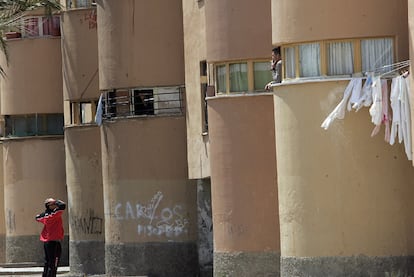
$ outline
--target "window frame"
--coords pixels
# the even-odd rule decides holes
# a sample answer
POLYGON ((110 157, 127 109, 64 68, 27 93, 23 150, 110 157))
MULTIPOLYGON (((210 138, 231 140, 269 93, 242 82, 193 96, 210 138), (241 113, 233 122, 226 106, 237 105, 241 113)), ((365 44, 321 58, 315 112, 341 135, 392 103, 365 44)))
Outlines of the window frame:
POLYGON ((363 73, 362 72, 362 59, 361 42, 362 40, 379 39, 392 39, 392 47, 393 45, 392 55, 393 55, 392 59, 395 63, 396 57, 396 36, 378 36, 374 37, 348 38, 341 39, 337 39, 316 41, 311 41, 296 43, 281 45, 282 59, 286 57, 285 52, 287 48, 295 48, 295 78, 286 78, 286 62, 283 63, 282 70, 282 74, 283 80, 307 79, 324 78, 335 78, 347 76, 348 77, 363 73), (336 43, 338 42, 351 42, 353 49, 354 53, 353 64, 354 71, 352 74, 332 75, 328 75, 328 45, 330 43, 336 43), (321 75, 312 77, 300 77, 299 49, 300 45, 308 44, 311 43, 320 43, 320 69, 321 75))
MULTIPOLYGON (((254 76, 254 63, 269 63, 269 73, 270 71, 270 59, 262 58, 257 59, 235 60, 214 63, 210 63, 209 66, 213 68, 214 76, 213 78, 214 82, 214 86, 216 89, 216 95, 233 94, 241 94, 251 92, 266 92, 264 87, 260 89, 255 89, 254 76), (230 76, 230 64, 247 64, 247 91, 231 91, 230 76), (218 73, 217 75, 218 67, 225 66, 225 77, 226 87, 225 91, 219 91, 218 80, 218 73)), ((268 82, 272 81, 271 76, 268 82)))
POLYGON ((49 37, 60 37, 61 35, 60 29, 61 21, 60 15, 53 15, 53 16, 49 18, 49 17, 42 15, 38 15, 40 16, 27 16, 23 17, 20 19, 21 23, 20 33, 22 38, 28 38, 49 37), (29 21, 35 20, 34 19, 38 20, 37 21, 37 34, 35 35, 30 34, 30 33, 26 27, 29 21), (48 22, 52 27, 50 31, 49 29, 49 34, 44 34, 45 32, 43 27, 46 22, 48 22), (56 19, 58 23, 58 27, 53 25, 55 24, 55 21, 56 19), (55 30, 53 27, 55 27, 58 32, 59 33, 54 33, 53 31, 55 30))
MULTIPOLYGON (((4 120, 4 132, 2 135, 2 139, 33 137, 56 136, 64 136, 64 113, 36 114, 27 114, 9 115, 5 115, 4 120), (53 123, 61 123, 62 130, 49 128, 51 126, 50 122, 54 119, 60 120, 53 123), (24 130, 17 130, 17 121, 26 126, 24 130)), ((57 127, 61 126, 56 125, 57 127)))

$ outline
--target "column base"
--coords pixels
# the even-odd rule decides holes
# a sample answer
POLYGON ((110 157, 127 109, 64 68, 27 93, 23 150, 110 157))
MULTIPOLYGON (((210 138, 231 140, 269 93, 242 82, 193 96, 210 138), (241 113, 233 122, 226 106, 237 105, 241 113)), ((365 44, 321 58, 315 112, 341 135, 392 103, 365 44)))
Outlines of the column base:
POLYGON ((280 277, 280 252, 255 252, 251 253, 243 252, 232 252, 228 253, 220 252, 214 252, 214 276, 239 277, 259 276, 262 277, 280 277))
POLYGON ((198 275, 198 263, 197 248, 195 243, 175 242, 162 243, 156 242, 150 242, 146 243, 127 243, 112 245, 105 245, 105 260, 106 274, 110 276, 120 276, 137 275, 139 276, 144 275, 162 277, 193 277, 198 275))
POLYGON ((76 273, 91 274, 105 274, 105 245, 104 241, 69 241, 70 267, 70 272, 76 273))
MULTIPOLYGON (((40 265, 44 265, 44 252, 43 243, 39 239, 39 235, 35 235, 33 236, 16 236, 6 237, 6 263, 21 263, 30 262, 37 263, 40 265)), ((65 236, 64 240, 61 242, 62 248, 62 253, 60 262, 60 266, 68 266, 69 262, 68 240, 68 236, 65 236)))
POLYGON ((321 276, 339 277, 358 276, 412 276, 414 272, 414 256, 394 256, 370 257, 362 255, 357 256, 343 257, 281 257, 281 275, 284 276, 306 277, 313 276, 321 276))

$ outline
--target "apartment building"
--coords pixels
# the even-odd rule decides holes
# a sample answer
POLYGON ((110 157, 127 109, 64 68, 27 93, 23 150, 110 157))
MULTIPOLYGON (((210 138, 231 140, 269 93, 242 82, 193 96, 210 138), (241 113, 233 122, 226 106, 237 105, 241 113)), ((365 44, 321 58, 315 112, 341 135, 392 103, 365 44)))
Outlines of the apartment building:
MULTIPOLYGON (((1 145, 4 194, 4 215, 0 215, 0 249, 4 240, 4 262, 40 262, 43 255, 38 236, 41 227, 33 219, 35 213, 42 211, 44 198, 51 196, 67 201, 65 250, 63 264, 70 262, 71 274, 194 276, 380 276, 387 274, 412 274, 413 239, 412 200, 414 170, 403 143, 390 144, 384 140, 384 125, 374 137, 369 107, 346 111, 344 120, 335 119, 325 131, 320 125, 341 100, 350 84, 359 77, 362 86, 370 77, 378 77, 390 90, 394 78, 408 68, 407 61, 412 53, 413 1, 397 0, 391 6, 386 0, 346 1, 319 0, 309 3, 297 0, 266 0, 253 2, 246 0, 92 1, 62 0, 63 11, 52 20, 35 11, 26 16, 21 32, 8 34, 10 62, 5 68, 7 76, 0 83, 3 123, 1 145), (283 62, 281 83, 266 92, 263 88, 272 77, 269 70, 271 49, 280 46, 283 62)), ((7 65, 3 56, 0 64, 7 65)))

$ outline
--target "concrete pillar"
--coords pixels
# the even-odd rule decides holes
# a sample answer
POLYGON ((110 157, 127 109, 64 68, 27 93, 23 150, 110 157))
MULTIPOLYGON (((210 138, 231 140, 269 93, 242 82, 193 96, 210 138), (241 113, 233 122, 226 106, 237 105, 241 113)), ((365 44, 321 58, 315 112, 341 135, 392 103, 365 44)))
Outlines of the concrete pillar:
POLYGON ((214 276, 279 276, 279 259, 280 255, 277 183, 275 145, 273 100, 270 94, 247 95, 216 97, 208 100, 210 148, 212 197, 214 236, 214 276))
POLYGON ((97 35, 96 22, 96 8, 81 8, 62 12, 62 33, 64 38, 62 46, 63 93, 65 106, 65 136, 66 168, 69 204, 68 204, 70 219, 70 271, 79 274, 101 274, 105 272, 104 251, 104 218, 100 134, 99 127, 91 125, 94 116, 87 118, 88 114, 94 115, 99 95, 97 35), (80 103, 89 104, 91 108, 82 108, 80 103), (85 114, 83 122, 80 117, 85 114))
POLYGON ((106 122, 101 127, 105 220, 105 254, 106 274, 118 276, 134 275, 163 276, 196 276, 198 272, 197 251, 197 187, 195 182, 187 179, 185 117, 179 116, 127 119, 120 119, 115 122, 106 122))
POLYGON ((384 141, 384 128, 376 137, 370 137, 374 126, 366 108, 356 112, 347 112, 344 120, 335 120, 327 131, 320 127, 322 122, 340 101, 348 81, 318 81, 278 86, 275 95, 275 115, 280 224, 281 240, 281 276, 388 276, 404 276, 413 274, 413 256, 414 248, 412 211, 414 207, 412 197, 414 190, 414 171, 404 152, 403 145, 398 144, 392 146, 384 141))
POLYGON ((105 273, 104 248, 104 227, 103 194, 100 139, 99 126, 90 127, 79 127, 67 128, 65 131, 66 167, 68 190, 68 204, 70 219, 70 241, 69 245, 70 249, 70 271, 74 273, 91 274, 101 274, 105 273))

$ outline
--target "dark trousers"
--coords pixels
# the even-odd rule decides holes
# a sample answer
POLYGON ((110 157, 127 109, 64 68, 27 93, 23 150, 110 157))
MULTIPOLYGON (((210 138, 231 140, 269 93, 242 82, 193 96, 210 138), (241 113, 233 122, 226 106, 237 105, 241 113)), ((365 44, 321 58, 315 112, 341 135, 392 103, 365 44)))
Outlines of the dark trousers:
POLYGON ((50 241, 44 243, 45 260, 44 269, 42 277, 55 277, 57 273, 57 270, 59 262, 61 255, 61 245, 59 241, 50 241))

